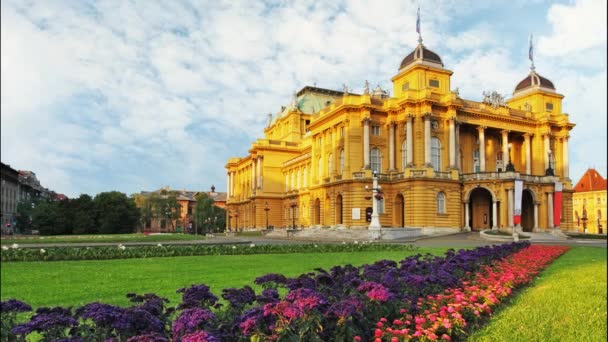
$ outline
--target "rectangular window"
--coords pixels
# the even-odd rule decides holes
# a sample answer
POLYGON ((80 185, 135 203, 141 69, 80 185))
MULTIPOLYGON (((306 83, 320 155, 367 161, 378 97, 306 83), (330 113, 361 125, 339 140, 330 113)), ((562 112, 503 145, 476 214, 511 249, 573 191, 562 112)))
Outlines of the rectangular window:
POLYGON ((431 87, 438 88, 439 86, 439 81, 437 80, 429 80, 429 86, 431 87))
POLYGON ((371 127, 371 131, 372 135, 379 136, 380 134, 380 126, 376 125, 372 125, 371 127))
POLYGON ((546 103, 546 111, 552 111, 553 109, 553 104, 551 103, 546 103))
POLYGON ((409 82, 405 82, 402 86, 402 91, 404 91, 409 90, 409 82))

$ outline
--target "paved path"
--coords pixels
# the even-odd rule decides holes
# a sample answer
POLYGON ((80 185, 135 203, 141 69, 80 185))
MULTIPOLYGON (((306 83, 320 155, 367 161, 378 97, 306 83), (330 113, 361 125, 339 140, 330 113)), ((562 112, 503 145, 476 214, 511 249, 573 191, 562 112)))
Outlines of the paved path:
MULTIPOLYGON (((156 246, 159 242, 163 245, 212 245, 235 244, 290 244, 313 243, 342 243, 342 241, 332 240, 334 241, 327 240, 323 241, 307 239, 257 237, 248 236, 244 237, 216 237, 203 240, 177 241, 151 242, 123 242, 123 246, 156 246)), ((390 243, 411 244, 421 247, 473 247, 496 244, 506 243, 511 242, 491 241, 481 238, 478 232, 463 232, 460 233, 442 236, 430 237, 422 237, 406 239, 400 239, 388 241, 380 241, 383 243, 390 243)), ((549 234, 539 234, 531 239, 531 243, 536 244, 566 245, 575 246, 583 246, 607 248, 607 240, 575 239, 563 240, 555 238, 549 234)), ((19 244, 19 248, 38 248, 61 247, 89 247, 116 246, 120 243, 107 243, 59 243, 37 244, 19 244)))

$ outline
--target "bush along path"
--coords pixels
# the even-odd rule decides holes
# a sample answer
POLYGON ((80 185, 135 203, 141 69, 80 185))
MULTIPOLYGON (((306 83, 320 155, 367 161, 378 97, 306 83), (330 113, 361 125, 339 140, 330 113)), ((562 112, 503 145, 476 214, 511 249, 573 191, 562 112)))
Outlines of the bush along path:
POLYGON ((13 300, 2 302, 2 340, 23 340, 34 331, 45 341, 184 341, 319 341, 426 340, 438 337, 464 336, 463 327, 471 326, 476 315, 465 310, 456 311, 466 323, 458 322, 457 317, 432 331, 426 325, 432 310, 450 312, 450 298, 454 297, 453 310, 477 302, 470 299, 473 294, 483 299, 484 306, 475 310, 480 314, 494 302, 487 302, 486 298, 499 298, 511 288, 522 284, 519 278, 530 279, 525 268, 512 267, 527 258, 535 258, 532 266, 528 260, 526 265, 540 269, 560 253, 547 256, 525 242, 521 242, 459 251, 449 250, 444 257, 417 255, 406 258, 399 263, 386 260, 358 267, 350 265, 334 267, 328 271, 321 269, 291 279, 276 273, 256 278, 255 282, 264 288, 258 295, 250 286, 222 289, 223 302, 203 284, 177 290, 182 294, 182 301, 175 307, 168 307, 167 300, 152 294, 141 295, 129 294, 133 306, 126 308, 99 303, 91 303, 74 310, 70 308, 39 308, 28 322, 19 323, 17 312, 30 310, 27 304, 13 300), (409 329, 405 335, 394 334, 394 329, 409 329), (499 283, 501 287, 491 288, 485 284, 499 283), (466 294, 472 287, 479 289, 477 293, 466 294), (412 331, 419 324, 422 332, 412 331))
POLYGON ((279 254, 292 253, 350 252, 375 251, 415 251, 418 247, 412 245, 392 244, 384 244, 366 241, 364 242, 333 244, 302 244, 276 245, 268 244, 258 245, 252 244, 196 245, 164 245, 160 242, 155 246, 127 246, 120 244, 113 247, 69 247, 39 248, 20 248, 18 244, 1 247, 1 262, 34 261, 54 261, 119 259, 188 256, 223 255, 279 254))

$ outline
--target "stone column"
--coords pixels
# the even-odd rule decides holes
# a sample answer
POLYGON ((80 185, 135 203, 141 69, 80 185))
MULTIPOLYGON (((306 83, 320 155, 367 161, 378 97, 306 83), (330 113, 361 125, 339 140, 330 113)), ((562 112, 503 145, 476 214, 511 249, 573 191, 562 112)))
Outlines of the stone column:
POLYGON ((534 204, 534 222, 533 231, 536 232, 538 231, 538 210, 539 204, 540 203, 536 202, 534 204))
POLYGON ((456 133, 456 139, 455 137, 456 143, 456 166, 458 170, 461 170, 462 167, 461 162, 460 147, 459 149, 460 143, 460 133, 459 128, 460 130, 460 124, 456 123, 455 131, 456 133))
POLYGON ((258 157, 259 171, 260 169, 259 176, 259 180, 258 185, 260 189, 263 189, 263 166, 264 158, 262 157, 258 157))
POLYGON ((552 192, 548 192, 547 195, 547 201, 548 201, 547 205, 548 223, 548 227, 549 229, 553 229, 554 228, 553 211, 553 194, 552 192))
POLYGON ((344 180, 344 177, 345 171, 349 171, 349 152, 350 148, 349 143, 349 132, 348 121, 347 121, 344 127, 344 169, 342 170, 343 178, 344 180))
POLYGON ((551 152, 550 147, 550 133, 549 135, 548 133, 544 135, 544 154, 545 166, 545 170, 549 168, 549 162, 550 164, 549 157, 549 153, 551 152))
MULTIPOLYGON (((509 131, 507 130, 503 130, 501 131, 502 137, 502 143, 503 163, 504 167, 509 164, 510 160, 509 150, 508 145, 509 144, 508 139, 508 135, 509 131)), ((505 171, 504 168, 503 171, 505 171)))
POLYGON ((493 200, 492 205, 492 220, 493 222, 492 226, 492 230, 496 230, 498 229, 497 216, 497 201, 493 200))
POLYGON ((563 178, 569 178, 569 169, 568 148, 568 143, 569 137, 567 136, 563 138, 562 147, 562 163, 563 175, 562 173, 563 178))
POLYGON ((527 175, 531 174, 531 157, 530 134, 525 132, 524 136, 524 140, 525 160, 525 171, 527 175))
POLYGON ((425 115, 424 120, 424 135, 425 139, 424 140, 425 162, 425 166, 430 166, 432 165, 431 160, 431 116, 429 115, 425 115))
POLYGON ((364 126, 363 127, 363 140, 364 168, 368 169, 370 166, 370 129, 369 125, 371 120, 369 118, 365 118, 363 121, 364 126))
POLYGON ((255 159, 252 159, 252 162, 250 167, 251 183, 251 191, 253 195, 255 192, 256 187, 255 186, 256 177, 255 172, 255 159))
POLYGON ((452 169, 456 168, 456 147, 455 126, 455 119, 453 118, 449 120, 449 162, 450 166, 448 166, 452 169))
POLYGON ((508 214, 507 212, 508 218, 508 227, 513 228, 513 212, 514 208, 513 205, 514 201, 513 194, 513 189, 507 189, 508 203, 508 214))
POLYGON ((227 188, 227 199, 229 199, 231 195, 230 190, 230 172, 228 172, 227 175, 227 180, 226 178, 227 182, 226 184, 227 188))
POLYGON ((485 172, 485 137, 484 133, 485 127, 481 126, 479 126, 478 128, 477 126, 478 132, 479 147, 480 163, 480 172, 485 172))
POLYGON ((390 121, 389 126, 389 170, 391 171, 395 170, 395 162, 394 158, 395 154, 395 123, 390 121))
POLYGON ((414 139, 412 125, 413 117, 409 116, 406 123, 406 146, 407 151, 406 154, 407 162, 407 166, 409 167, 413 166, 413 141, 414 139))
POLYGON ((465 202, 465 223, 464 230, 467 231, 471 231, 471 227, 469 225, 469 202, 465 202))

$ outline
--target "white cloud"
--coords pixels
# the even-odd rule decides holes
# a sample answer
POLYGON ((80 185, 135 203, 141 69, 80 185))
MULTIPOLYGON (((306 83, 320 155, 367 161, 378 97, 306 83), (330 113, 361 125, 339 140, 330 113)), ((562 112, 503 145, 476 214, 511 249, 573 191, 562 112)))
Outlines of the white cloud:
MULTIPOLYGON (((342 83, 359 92, 365 79, 388 88, 401 60, 416 45, 416 1, 391 0, 372 5, 365 1, 311 1, 277 2, 270 5, 260 2, 221 2, 217 3, 161 2, 22 2, 2 1, 2 61, 2 115, 1 136, 3 161, 21 169, 34 169, 45 186, 72 195, 116 189, 130 193, 167 185, 197 189, 215 184, 218 189, 225 188, 224 164, 229 156, 244 156, 252 140, 261 136, 269 112, 275 113, 289 102, 293 91, 314 83, 321 87, 340 89, 342 83)), ((495 89, 507 95, 527 72, 524 61, 513 61, 510 49, 500 43, 512 39, 508 32, 497 32, 490 18, 470 22, 478 13, 500 5, 475 2, 439 1, 421 4, 424 44, 441 55, 447 68, 453 69, 452 88, 460 87, 462 97, 479 99, 482 91, 495 89)), ((588 16, 589 8, 605 7, 604 3, 580 2, 573 5, 553 5, 547 17, 554 31, 539 40, 539 51, 553 51, 541 60, 542 70, 567 97, 567 105, 573 113, 589 112, 592 118, 606 111, 606 103, 593 100, 606 87, 588 88, 605 70, 605 33, 589 37, 590 31, 606 25, 605 10, 588 16), (575 42, 576 51, 553 56, 554 46, 566 45, 574 31, 586 35, 582 42, 575 42), (579 59, 581 51, 597 65, 590 73, 578 74, 586 59, 579 59), (590 29, 578 27, 572 17, 595 18, 590 29)), ((570 118, 578 125, 573 133, 572 150, 579 145, 577 133, 596 134, 597 125, 581 124, 577 113, 570 118)), ((526 2, 518 1, 513 6, 527 6, 526 2)))
POLYGON ((606 0, 579 0, 570 6, 561 4, 556 4, 551 7, 547 15, 547 20, 551 24, 553 31, 551 35, 546 37, 544 36, 540 37, 538 44, 540 53, 549 56, 561 56, 570 54, 576 52, 584 52, 584 50, 591 48, 604 46, 605 51, 606 38, 607 4, 606 0))

